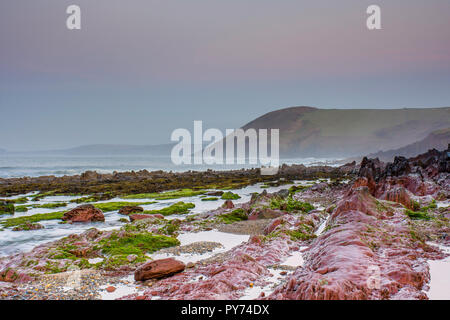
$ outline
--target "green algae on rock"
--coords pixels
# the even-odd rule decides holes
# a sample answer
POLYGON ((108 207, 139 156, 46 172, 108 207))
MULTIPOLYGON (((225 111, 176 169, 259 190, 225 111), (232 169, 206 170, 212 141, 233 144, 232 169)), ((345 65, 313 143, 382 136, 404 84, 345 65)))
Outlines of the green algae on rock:
POLYGON ((67 205, 67 203, 61 202, 59 203, 49 203, 38 205, 32 205, 32 208, 42 208, 51 209, 55 208, 66 207, 67 205))
POLYGON ((206 201, 204 202, 209 201, 217 201, 220 199, 216 197, 208 197, 206 198, 202 198, 201 201, 206 201))
POLYGON ((242 198, 237 194, 233 193, 229 191, 230 192, 226 192, 222 195, 221 199, 224 200, 236 200, 242 198))
POLYGON ((286 198, 273 198, 270 203, 270 208, 273 209, 278 209, 289 212, 290 213, 296 211, 300 211, 306 213, 310 212, 310 211, 314 210, 314 206, 306 202, 302 202, 294 199, 290 196, 286 198))
POLYGON ((240 208, 231 212, 231 213, 219 215, 217 218, 218 218, 218 220, 226 224, 231 224, 235 222, 241 221, 248 220, 248 216, 245 211, 245 210, 240 208))
POLYGON ((201 195, 202 195, 207 192, 206 191, 200 190, 184 189, 180 189, 182 190, 166 191, 168 192, 158 193, 146 193, 130 195, 123 196, 122 198, 127 199, 148 199, 165 200, 176 199, 186 197, 191 197, 201 195))
POLYGON ((14 204, 8 201, 0 201, 0 215, 5 214, 14 214, 15 211, 14 204))
POLYGON ((15 206, 15 212, 27 212, 28 210, 28 206, 24 205, 19 205, 21 206, 15 206))
POLYGON ((142 213, 145 214, 161 214, 165 216, 167 216, 175 214, 188 214, 190 209, 195 208, 195 205, 192 203, 177 202, 179 203, 172 204, 171 206, 163 208, 164 209, 154 210, 147 210, 142 213))
POLYGON ((27 223, 33 223, 41 221, 61 219, 63 217, 64 213, 65 212, 51 212, 53 213, 36 214, 34 215, 18 217, 14 218, 10 218, 0 221, 0 225, 1 224, 5 227, 12 227, 21 225, 27 223))
POLYGON ((119 210, 123 207, 130 206, 135 206, 146 205, 156 203, 154 202, 106 202, 102 203, 97 203, 93 204, 96 208, 101 210, 104 212, 118 211, 119 210))

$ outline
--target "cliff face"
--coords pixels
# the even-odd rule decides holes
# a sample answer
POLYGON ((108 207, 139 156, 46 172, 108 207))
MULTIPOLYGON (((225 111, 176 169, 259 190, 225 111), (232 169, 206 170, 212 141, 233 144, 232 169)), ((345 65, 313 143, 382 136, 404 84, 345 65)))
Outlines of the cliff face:
POLYGON ((450 108, 410 109, 373 110, 365 109, 343 109, 337 110, 306 107, 293 107, 272 112, 264 115, 247 124, 242 128, 269 129, 280 129, 280 152, 283 157, 348 157, 366 155, 381 150, 397 149, 424 139, 434 131, 450 128, 450 108))

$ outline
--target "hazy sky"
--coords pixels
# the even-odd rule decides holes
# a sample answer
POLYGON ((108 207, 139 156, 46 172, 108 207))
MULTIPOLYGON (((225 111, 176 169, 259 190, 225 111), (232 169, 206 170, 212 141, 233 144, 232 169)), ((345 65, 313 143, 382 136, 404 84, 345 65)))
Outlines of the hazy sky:
POLYGON ((231 128, 238 127, 269 111, 289 106, 306 105, 327 108, 385 108, 450 106, 450 1, 434 0, 339 0, 75 0, 0 0, 0 147, 12 150, 31 150, 61 148, 94 143, 139 144, 168 143, 173 128, 192 128, 192 120, 203 120, 206 127, 231 128), (66 27, 66 7, 75 3, 82 8, 82 31, 69 31, 66 27), (366 28, 366 8, 371 4, 379 4, 382 10, 382 30, 370 31, 366 28))

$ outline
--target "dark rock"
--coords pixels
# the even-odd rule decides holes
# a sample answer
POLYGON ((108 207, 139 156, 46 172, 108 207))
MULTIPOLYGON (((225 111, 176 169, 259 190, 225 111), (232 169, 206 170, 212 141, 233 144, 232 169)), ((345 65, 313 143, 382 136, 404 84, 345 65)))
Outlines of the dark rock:
POLYGON ((395 157, 394 162, 395 163, 391 163, 387 164, 385 171, 385 175, 388 176, 393 176, 397 177, 402 175, 406 175, 410 173, 411 173, 411 167, 408 161, 405 157, 395 157))
POLYGON ((221 196, 225 193, 222 191, 212 191, 205 194, 208 196, 221 196))

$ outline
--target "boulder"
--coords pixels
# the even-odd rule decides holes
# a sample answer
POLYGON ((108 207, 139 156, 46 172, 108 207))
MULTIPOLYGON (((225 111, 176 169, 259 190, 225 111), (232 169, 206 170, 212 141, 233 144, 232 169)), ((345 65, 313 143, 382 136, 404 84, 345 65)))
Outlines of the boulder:
POLYGON ((184 263, 173 258, 157 260, 145 264, 139 267, 135 272, 134 277, 136 281, 143 281, 151 279, 158 279, 174 275, 175 274, 184 271, 186 267, 184 263))
POLYGON ((85 204, 87 205, 82 205, 75 208, 63 214, 62 220, 66 221, 75 222, 87 222, 106 221, 102 211, 89 204, 85 204))
POLYGON ((137 206, 125 206, 121 208, 118 213, 124 215, 129 215, 133 213, 143 212, 145 210, 141 207, 137 206))

